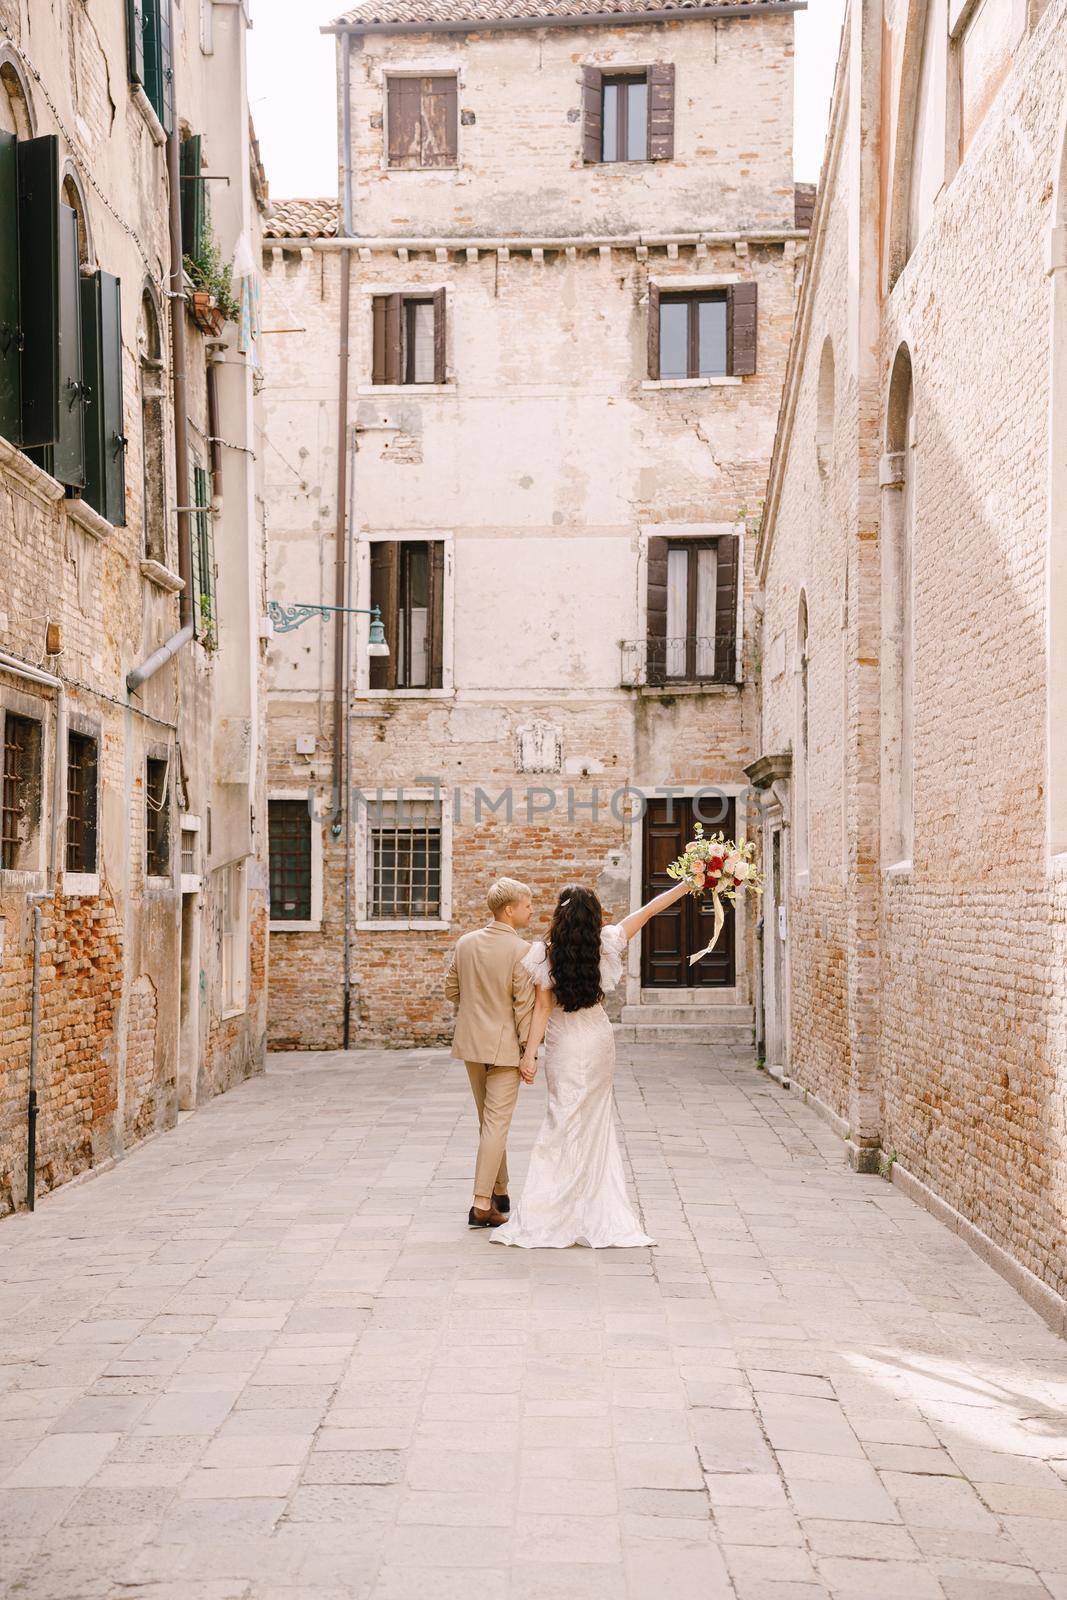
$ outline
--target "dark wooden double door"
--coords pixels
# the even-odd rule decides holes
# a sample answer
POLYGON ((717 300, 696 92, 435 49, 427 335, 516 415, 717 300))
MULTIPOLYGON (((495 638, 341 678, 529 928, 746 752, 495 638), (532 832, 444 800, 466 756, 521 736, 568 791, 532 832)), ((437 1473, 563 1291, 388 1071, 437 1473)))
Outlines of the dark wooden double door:
MULTIPOLYGON (((642 986, 658 988, 732 987, 735 982, 735 919, 733 906, 724 900, 725 923, 714 951, 691 967, 688 958, 709 943, 714 931, 713 901, 710 896, 687 896, 646 924, 642 937, 642 986)), ((665 870, 692 838, 696 817, 691 799, 676 797, 649 799, 644 820, 642 903, 673 885, 665 870)), ((705 795, 699 805, 705 817, 714 817, 721 806, 722 819, 703 822, 706 835, 722 831, 728 839, 735 836, 735 800, 705 795)))

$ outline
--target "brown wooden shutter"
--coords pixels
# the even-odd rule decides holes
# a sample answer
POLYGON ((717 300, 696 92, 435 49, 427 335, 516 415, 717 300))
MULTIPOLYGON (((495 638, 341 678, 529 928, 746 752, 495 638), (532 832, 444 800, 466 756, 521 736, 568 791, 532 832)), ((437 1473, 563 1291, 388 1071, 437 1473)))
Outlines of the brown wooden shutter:
POLYGON ((583 161, 588 164, 600 163, 602 156, 603 89, 603 76, 601 70, 587 65, 583 70, 582 99, 583 123, 583 161))
POLYGON ((387 158, 389 166, 416 166, 420 164, 421 122, 421 79, 406 77, 390 77, 387 83, 387 113, 388 135, 387 158))
POLYGON ((648 91, 648 155, 650 160, 673 160, 674 151, 675 89, 675 69, 673 63, 658 63, 649 67, 647 75, 648 91))
POLYGON ((730 682, 735 680, 737 643, 736 632, 738 565, 737 561, 739 541, 735 535, 720 537, 717 541, 716 583, 716 631, 714 675, 717 681, 730 682))
POLYGON ((443 541, 432 541, 430 548, 430 581, 429 608, 430 635, 429 686, 433 688, 443 688, 444 574, 444 558, 445 546, 443 541))
POLYGON ((668 539, 656 536, 649 539, 647 559, 646 626, 646 680, 651 685, 662 685, 666 676, 666 647, 668 539))
POLYGON ((757 369, 757 285, 755 281, 747 281, 733 285, 729 291, 728 318, 729 371, 733 375, 741 376, 754 374, 757 369))
POLYGON ((447 381, 447 364, 446 359, 447 345, 446 298, 445 288, 436 290, 433 296, 434 316, 434 383, 443 386, 447 381))
POLYGON ((372 383, 394 385, 401 383, 401 326, 402 310, 401 297, 398 293, 373 297, 372 383))
POLYGON ((650 281, 648 286, 647 331, 648 375, 650 379, 656 380, 660 379, 660 288, 650 281))
POLYGON ((458 98, 456 77, 451 75, 421 79, 421 102, 420 165, 425 168, 456 166, 458 157, 458 98))
POLYGON ((370 543, 371 606, 379 606, 390 653, 387 657, 370 657, 370 688, 391 689, 396 687, 399 642, 398 631, 398 586, 399 546, 396 541, 376 541, 370 543))

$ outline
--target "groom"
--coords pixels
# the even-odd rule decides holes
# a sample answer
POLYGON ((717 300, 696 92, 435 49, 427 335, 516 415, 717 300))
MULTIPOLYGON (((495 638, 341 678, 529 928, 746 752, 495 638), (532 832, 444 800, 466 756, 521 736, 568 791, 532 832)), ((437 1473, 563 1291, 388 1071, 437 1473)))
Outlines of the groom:
POLYGON ((478 1114, 480 1134, 475 1173, 474 1200, 467 1220, 471 1227, 495 1227, 505 1222, 509 1208, 506 1142, 520 1082, 518 1065, 529 1029, 535 996, 532 980, 521 963, 529 947, 517 931, 528 927, 532 913, 532 894, 527 884, 504 876, 493 883, 485 896, 493 919, 483 928, 462 936, 456 946, 445 978, 445 995, 457 1008, 452 1056, 465 1061, 478 1114))

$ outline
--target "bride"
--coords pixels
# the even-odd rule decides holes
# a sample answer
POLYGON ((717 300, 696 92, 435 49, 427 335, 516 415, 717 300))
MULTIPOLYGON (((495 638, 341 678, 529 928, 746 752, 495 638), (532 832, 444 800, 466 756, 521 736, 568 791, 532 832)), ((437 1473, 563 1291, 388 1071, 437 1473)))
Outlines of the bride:
POLYGON ((621 977, 626 942, 650 920, 703 880, 699 870, 614 925, 603 926, 602 908, 595 893, 578 885, 563 889, 555 910, 547 942, 535 940, 523 961, 538 990, 520 1071, 527 1083, 535 1079, 537 1050, 544 1038, 548 1109, 531 1154, 523 1195, 507 1223, 492 1230, 491 1241, 528 1248, 563 1248, 578 1244, 594 1248, 650 1246, 656 1242, 643 1232, 628 1200, 623 1167, 614 1126, 612 1102, 615 1055, 614 1031, 601 1002, 621 977))

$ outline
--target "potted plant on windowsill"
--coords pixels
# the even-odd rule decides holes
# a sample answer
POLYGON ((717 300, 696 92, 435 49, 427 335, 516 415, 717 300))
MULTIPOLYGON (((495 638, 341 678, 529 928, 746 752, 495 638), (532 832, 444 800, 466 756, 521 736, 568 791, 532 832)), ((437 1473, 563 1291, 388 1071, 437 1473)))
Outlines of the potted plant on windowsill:
POLYGON ((232 271, 230 263, 223 263, 215 238, 205 231, 200 251, 196 257, 185 255, 184 266, 193 289, 188 299, 189 309, 197 325, 208 335, 219 336, 226 320, 238 321, 241 311, 232 291, 232 271))

